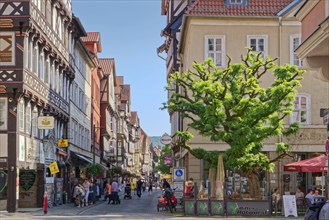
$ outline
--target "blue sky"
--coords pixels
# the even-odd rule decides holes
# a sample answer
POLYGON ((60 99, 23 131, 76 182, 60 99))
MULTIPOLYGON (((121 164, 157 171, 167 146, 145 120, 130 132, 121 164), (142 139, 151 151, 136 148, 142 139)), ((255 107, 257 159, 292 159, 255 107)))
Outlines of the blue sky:
POLYGON ((141 122, 141 126, 149 136, 159 136, 166 132, 170 135, 170 126, 168 113, 159 109, 166 100, 167 96, 166 92, 164 88, 166 84, 166 74, 165 61, 159 58, 156 53, 156 48, 160 46, 164 41, 160 36, 160 31, 166 26, 166 17, 161 15, 161 0, 72 0, 72 6, 73 12, 81 21, 84 27, 87 32, 101 32, 102 53, 98 56, 104 58, 115 58, 117 76, 118 75, 124 76, 124 82, 131 85, 131 111, 137 111, 141 122))

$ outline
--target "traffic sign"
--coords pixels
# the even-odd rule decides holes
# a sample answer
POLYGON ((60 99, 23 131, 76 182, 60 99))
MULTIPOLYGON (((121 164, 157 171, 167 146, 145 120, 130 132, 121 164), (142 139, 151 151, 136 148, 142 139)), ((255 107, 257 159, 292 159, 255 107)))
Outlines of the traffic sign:
POLYGON ((185 181, 185 168, 181 168, 177 167, 173 169, 173 175, 174 173, 173 180, 176 181, 185 181))
POLYGON ((161 143, 165 145, 168 145, 172 143, 172 137, 169 135, 165 133, 164 136, 163 134, 160 140, 161 143))

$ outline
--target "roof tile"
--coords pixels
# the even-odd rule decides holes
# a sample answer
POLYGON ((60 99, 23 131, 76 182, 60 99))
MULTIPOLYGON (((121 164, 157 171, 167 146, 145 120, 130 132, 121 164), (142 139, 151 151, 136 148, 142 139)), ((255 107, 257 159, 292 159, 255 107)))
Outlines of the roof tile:
POLYGON ((209 16, 225 16, 232 17, 240 16, 270 17, 275 16, 283 9, 294 0, 249 0, 247 6, 235 5, 237 6, 229 5, 225 5, 223 0, 197 0, 192 4, 190 8, 186 13, 190 15, 209 16))

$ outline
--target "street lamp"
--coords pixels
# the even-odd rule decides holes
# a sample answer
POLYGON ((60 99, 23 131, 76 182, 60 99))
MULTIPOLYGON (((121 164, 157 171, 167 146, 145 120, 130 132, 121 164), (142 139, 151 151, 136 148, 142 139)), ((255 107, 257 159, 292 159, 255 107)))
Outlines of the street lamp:
MULTIPOLYGON (((93 164, 95 164, 95 154, 96 138, 96 133, 97 129, 103 129, 106 127, 96 127, 95 123, 93 126, 94 139, 93 142, 93 164)), ((106 131, 105 133, 101 135, 101 136, 105 137, 110 138, 110 136, 106 131)))

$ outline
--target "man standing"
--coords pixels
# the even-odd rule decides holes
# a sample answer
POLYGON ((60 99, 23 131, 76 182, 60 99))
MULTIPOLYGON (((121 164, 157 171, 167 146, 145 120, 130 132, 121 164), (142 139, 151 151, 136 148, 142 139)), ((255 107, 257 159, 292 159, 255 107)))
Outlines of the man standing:
POLYGON ((138 179, 138 180, 136 184, 137 186, 137 196, 140 198, 141 197, 142 185, 143 184, 139 176, 138 179))
POLYGON ((111 185, 112 187, 112 197, 113 201, 112 204, 117 204, 121 202, 119 202, 118 191, 118 184, 117 180, 114 179, 111 185))

